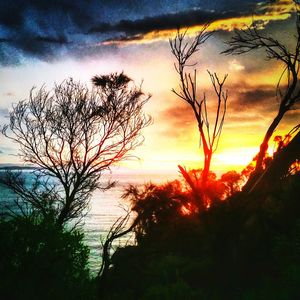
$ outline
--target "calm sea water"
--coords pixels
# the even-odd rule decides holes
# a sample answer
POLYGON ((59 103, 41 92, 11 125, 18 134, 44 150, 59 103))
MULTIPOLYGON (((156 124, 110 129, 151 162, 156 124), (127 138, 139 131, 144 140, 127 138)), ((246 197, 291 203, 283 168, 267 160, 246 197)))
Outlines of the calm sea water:
MULTIPOLYGON (((104 240, 112 225, 121 217, 126 215, 126 211, 124 208, 129 207, 129 203, 126 203, 121 197, 124 192, 124 189, 130 184, 137 185, 141 185, 148 182, 159 183, 163 183, 177 178, 176 172, 148 173, 117 173, 117 172, 110 175, 104 175, 103 180, 105 181, 109 179, 114 180, 117 182, 116 186, 104 192, 100 191, 96 191, 93 195, 90 204, 89 210, 83 220, 81 226, 85 234, 85 243, 90 247, 90 267, 93 273, 96 273, 100 266, 101 262, 101 239, 104 240)), ((114 246, 123 245, 134 242, 133 236, 129 234, 116 242, 114 246)), ((8 200, 12 198, 12 195, 7 191, 0 188, 0 200, 8 200)))
MULTIPOLYGON (((121 197, 124 192, 124 189, 130 184, 137 185, 141 185, 150 181, 154 183, 162 183, 176 179, 176 173, 160 173, 156 174, 148 173, 132 173, 128 174, 112 174, 111 179, 116 180, 118 185, 104 192, 99 191, 95 192, 91 200, 89 213, 86 216, 84 220, 83 229, 85 233, 86 243, 90 249, 90 264, 91 270, 95 271, 98 270, 101 263, 101 245, 100 238, 104 238, 115 221, 119 218, 126 215, 126 211, 124 208, 129 207, 129 203, 126 203, 121 197)), ((116 241, 115 246, 122 245, 133 242, 133 236, 129 234, 129 235, 123 237, 118 241, 116 241)))

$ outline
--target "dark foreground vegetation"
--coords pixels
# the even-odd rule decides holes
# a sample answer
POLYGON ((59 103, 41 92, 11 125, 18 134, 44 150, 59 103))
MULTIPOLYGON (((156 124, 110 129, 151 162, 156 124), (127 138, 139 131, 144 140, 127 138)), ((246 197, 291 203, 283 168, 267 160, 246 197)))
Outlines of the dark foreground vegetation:
POLYGON ((269 193, 264 195, 260 194, 248 196, 240 192, 225 201, 214 201, 210 209, 197 213, 183 216, 181 208, 185 195, 175 191, 173 185, 156 187, 145 193, 139 198, 136 209, 142 217, 136 229, 137 246, 130 246, 117 250, 112 259, 113 264, 105 283, 106 299, 256 299, 298 299, 300 282, 300 205, 299 201, 300 187, 299 174, 285 179, 269 193))
POLYGON ((118 249, 109 260, 109 267, 106 273, 99 277, 92 277, 88 268, 88 249, 82 242, 83 234, 76 230, 67 230, 57 225, 52 218, 46 219, 35 214, 2 218, 0 225, 0 293, 7 299, 245 299, 298 299, 300 282, 300 174, 297 172, 282 179, 267 192, 256 192, 251 194, 244 192, 235 192, 225 200, 214 199, 210 204, 210 209, 200 209, 199 200, 190 188, 182 182, 177 181, 159 186, 150 184, 140 187, 129 187, 125 196, 132 200, 132 210, 138 213, 134 228, 137 244, 118 249))
POLYGON ((2 299, 92 299, 93 292, 93 283, 91 279, 88 267, 88 260, 89 248, 82 243, 83 234, 76 230, 70 231, 60 228, 50 219, 44 219, 34 215, 26 216, 16 216, 0 220, 0 291, 2 299))

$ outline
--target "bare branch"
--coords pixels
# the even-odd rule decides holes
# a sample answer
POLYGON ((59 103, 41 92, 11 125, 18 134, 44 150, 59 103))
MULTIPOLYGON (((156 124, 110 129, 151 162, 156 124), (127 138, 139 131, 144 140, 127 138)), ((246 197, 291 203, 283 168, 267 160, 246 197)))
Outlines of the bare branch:
POLYGON ((238 55, 247 53, 259 49, 265 50, 266 59, 280 61, 283 66, 283 70, 279 78, 276 88, 276 96, 280 104, 277 114, 267 130, 260 146, 260 150, 257 156, 256 163, 255 174, 261 173, 263 169, 263 161, 266 155, 268 148, 268 144, 271 137, 287 111, 291 110, 295 104, 300 101, 299 75, 300 35, 300 21, 299 4, 294 0, 296 10, 295 17, 296 17, 295 28, 295 37, 294 46, 288 48, 288 46, 271 36, 264 35, 255 23, 248 27, 240 31, 236 30, 234 35, 231 40, 227 43, 228 49, 223 52, 225 54, 231 54, 238 55))
POLYGON ((213 88, 217 98, 217 109, 213 125, 212 132, 210 129, 210 123, 207 106, 207 99, 205 93, 203 93, 203 99, 198 99, 197 88, 197 72, 195 68, 193 75, 185 70, 188 67, 196 65, 188 61, 193 57, 193 55, 198 51, 200 47, 213 33, 207 31, 209 24, 206 24, 191 43, 185 42, 185 38, 187 31, 181 34, 178 30, 176 37, 170 41, 171 52, 176 57, 175 70, 179 74, 180 84, 180 88, 179 92, 174 89, 171 91, 190 105, 197 121, 200 137, 200 145, 202 145, 204 156, 203 182, 205 182, 209 172, 210 165, 212 154, 217 148, 223 126, 227 105, 226 107, 227 97, 228 99, 227 91, 223 93, 223 87, 227 77, 226 74, 221 81, 215 72, 214 75, 208 71, 213 88))
MULTIPOLYGON (((142 129, 152 122, 151 118, 142 112, 143 105, 149 100, 150 95, 144 95, 140 87, 136 87, 128 76, 122 73, 99 76, 92 78, 95 87, 91 90, 85 86, 70 79, 56 85, 52 91, 47 91, 43 85, 39 90, 32 89, 28 100, 19 102, 10 113, 10 123, 2 128, 2 133, 7 137, 18 144, 20 148, 20 155, 23 160, 39 167, 41 172, 41 176, 49 176, 55 180, 58 188, 54 190, 46 190, 59 211, 57 222, 61 224, 72 218, 79 217, 86 208, 91 194, 95 189, 102 188, 99 181, 103 171, 107 170, 114 164, 126 159, 131 152, 143 142, 142 129)), ((38 195, 30 195, 28 191, 23 190, 18 187, 18 193, 24 195, 32 205, 39 205, 41 199, 31 200, 38 195)), ((112 186, 108 184, 105 188, 112 186)))

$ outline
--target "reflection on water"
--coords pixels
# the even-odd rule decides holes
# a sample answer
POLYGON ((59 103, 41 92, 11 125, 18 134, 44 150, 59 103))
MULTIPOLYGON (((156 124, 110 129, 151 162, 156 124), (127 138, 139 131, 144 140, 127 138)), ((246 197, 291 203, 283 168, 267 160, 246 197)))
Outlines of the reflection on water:
MULTIPOLYGON (((160 173, 156 174, 148 173, 142 173, 138 174, 134 173, 125 173, 121 174, 113 174, 109 176, 103 176, 104 181, 109 179, 118 181, 117 182, 116 186, 104 192, 100 191, 96 191, 91 199, 89 212, 86 215, 83 220, 82 227, 85 234, 85 241, 90 249, 90 267, 93 272, 97 272, 101 262, 100 252, 101 254, 101 246, 100 237, 104 239, 109 230, 116 220, 122 216, 126 215, 126 211, 124 208, 129 207, 129 203, 126 203, 121 197, 124 191, 124 188, 130 184, 137 185, 143 184, 150 181, 154 183, 161 183, 175 179, 177 175, 176 173, 160 173)), ((1 202, 6 201, 11 201, 13 198, 12 194, 5 189, 1 188, 0 193, 0 198, 1 202)), ((133 242, 133 236, 128 235, 120 239, 116 244, 124 245, 128 242, 133 242)))
MULTIPOLYGON (((151 174, 150 173, 144 174, 129 174, 124 174, 112 175, 112 179, 117 181, 117 186, 104 192, 99 191, 95 192, 91 200, 89 213, 86 216, 84 220, 83 228, 86 235, 86 242, 90 248, 90 266, 93 271, 98 270, 101 262, 100 256, 101 250, 100 236, 104 238, 115 221, 120 217, 126 215, 126 211, 124 208, 129 207, 129 203, 126 203, 121 197, 124 191, 124 188, 130 184, 137 185, 143 184, 150 181, 154 183, 161 183, 172 180, 176 178, 176 174, 167 173, 151 174)), ((129 235, 121 238, 116 244, 124 245, 128 242, 133 242, 133 235, 129 235)))

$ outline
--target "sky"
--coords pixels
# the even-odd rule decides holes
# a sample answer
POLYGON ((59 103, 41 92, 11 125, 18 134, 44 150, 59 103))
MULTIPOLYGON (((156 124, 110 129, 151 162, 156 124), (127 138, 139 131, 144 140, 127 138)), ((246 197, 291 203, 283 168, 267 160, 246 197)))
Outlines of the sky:
MULTIPOLYGON (((278 108, 278 101, 276 97, 276 85, 282 71, 282 66, 279 62, 266 60, 264 52, 260 51, 238 56, 220 54, 226 47, 235 30, 239 31, 254 20, 259 23, 261 32, 266 35, 270 35, 292 47, 294 39, 294 3, 290 0, 267 1, 247 0, 196 0, 174 1, 100 0, 78 1, 58 0, 48 1, 28 0, 0 1, 0 124, 8 123, 8 113, 14 103, 27 98, 32 87, 39 87, 44 84, 49 88, 69 77, 90 85, 92 75, 123 71, 138 84, 142 83, 144 92, 153 94, 144 111, 153 117, 155 123, 144 130, 145 143, 133 153, 140 159, 124 163, 124 167, 135 170, 177 170, 178 163, 189 168, 203 168, 203 157, 199 142, 199 135, 196 122, 189 106, 170 91, 179 87, 178 77, 174 69, 174 58, 170 52, 169 39, 174 37, 178 28, 188 28, 187 38, 193 38, 205 23, 210 22, 209 30, 214 31, 212 37, 202 46, 195 59, 198 76, 198 90, 207 93, 210 113, 213 117, 215 99, 212 93, 207 70, 217 72, 219 76, 228 75, 225 87, 228 91, 228 107, 219 147, 213 157, 212 169, 218 172, 234 169, 239 170, 249 163, 257 151, 264 135, 278 108)), ((20 163, 18 156, 18 146, 12 143, 4 137, 0 135, 0 163, 20 163)), ((299 110, 293 110, 287 114, 275 134, 284 134, 299 122, 299 110)))

